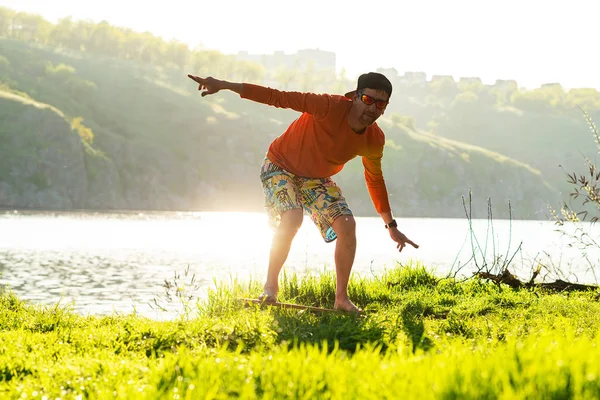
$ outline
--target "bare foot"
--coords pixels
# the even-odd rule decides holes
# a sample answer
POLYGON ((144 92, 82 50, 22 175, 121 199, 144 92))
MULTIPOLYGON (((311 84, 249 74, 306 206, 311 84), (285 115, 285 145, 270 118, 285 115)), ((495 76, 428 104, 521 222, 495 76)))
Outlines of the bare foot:
POLYGON ((349 298, 346 298, 342 300, 336 300, 334 307, 335 310, 339 310, 344 311, 358 313, 362 312, 362 309, 358 308, 349 298))
POLYGON ((263 302, 267 302, 272 303, 277 302, 277 292, 278 291, 267 288, 266 287, 261 295, 259 295, 258 299, 263 302))

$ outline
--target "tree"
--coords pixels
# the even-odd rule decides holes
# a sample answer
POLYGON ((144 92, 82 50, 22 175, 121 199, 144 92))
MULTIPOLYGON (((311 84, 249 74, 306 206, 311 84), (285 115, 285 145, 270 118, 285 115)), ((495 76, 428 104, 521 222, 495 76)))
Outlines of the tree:
POLYGON ((449 119, 454 119, 461 120, 461 124, 473 124, 478 118, 482 116, 481 111, 481 105, 480 97, 475 93, 471 91, 466 91, 457 95, 451 104, 452 111, 449 119))
POLYGON ((543 84, 539 90, 545 93, 548 100, 551 106, 555 108, 564 105, 565 93, 563 87, 557 83, 552 83, 550 84, 543 84))
POLYGON ((509 104, 512 94, 518 91, 518 86, 516 81, 512 80, 497 80, 493 86, 490 90, 490 94, 496 98, 496 104, 503 105, 509 104))
POLYGON ((238 71, 236 79, 243 82, 251 82, 258 83, 263 79, 265 75, 265 71, 264 67, 257 63, 245 60, 236 62, 238 66, 237 71, 238 71))
POLYGON ((11 36, 12 23, 15 13, 14 11, 4 7, 0 7, 0 37, 7 37, 11 36))
POLYGON ((485 85, 482 83, 481 79, 477 77, 473 77, 469 78, 464 77, 459 80, 458 84, 458 88, 463 92, 469 91, 478 94, 486 89, 485 85))
POLYGON ((300 76, 300 89, 303 91, 309 91, 313 90, 319 80, 318 73, 315 64, 314 60, 310 59, 306 64, 300 76))
POLYGON ((145 45, 144 37, 138 33, 131 30, 125 30, 124 33, 125 38, 123 44, 123 58, 130 60, 134 60, 141 61, 142 59, 143 50, 145 45))
POLYGON ((294 69, 289 68, 282 66, 277 69, 275 73, 274 77, 277 82, 279 87, 283 90, 288 90, 294 81, 295 82, 298 78, 298 71, 294 69))
POLYGON ((149 32, 145 32, 142 36, 144 44, 141 53, 141 61, 148 64, 152 64, 163 60, 165 44, 161 39, 156 37, 149 32))
POLYGON ((331 85, 329 89, 332 93, 342 95, 351 90, 352 90, 352 83, 347 77, 347 73, 345 68, 342 68, 339 74, 331 85))
POLYGON ((551 86, 542 87, 534 90, 520 91, 515 92, 511 97, 511 102, 515 107, 525 111, 529 111, 537 113, 546 113, 553 112, 558 105, 562 105, 563 101, 564 92, 560 86, 557 87, 551 86))
POLYGON ((466 91, 457 95, 452 104, 453 107, 459 107, 465 105, 471 105, 475 104, 478 100, 479 98, 477 94, 471 91, 466 91))
POLYGON ((20 31, 19 36, 21 40, 35 41, 45 43, 48 41, 48 36, 52 28, 52 24, 51 24, 45 20, 39 15, 24 13, 19 13, 14 16, 20 31))
POLYGON ((67 48, 75 50, 79 50, 80 46, 79 42, 75 36, 73 31, 74 25, 72 17, 68 16, 59 20, 50 33, 50 43, 59 46, 63 46, 67 48))
POLYGON ((181 70, 184 70, 188 64, 190 57, 190 51, 188 45, 184 43, 176 41, 172 41, 167 44, 165 57, 166 57, 168 62, 172 63, 176 66, 181 70))
POLYGON ((573 89, 569 90, 566 94, 565 100, 565 104, 570 107, 578 106, 588 111, 600 109, 600 92, 593 88, 581 88, 577 89, 573 89))
POLYGON ((212 50, 201 50, 193 52, 191 62, 193 71, 201 75, 217 75, 221 70, 222 65, 226 62, 225 57, 222 53, 212 50))
POLYGON ((83 51, 87 50, 88 43, 94 30, 95 24, 91 22, 87 21, 78 21, 71 26, 71 45, 73 49, 83 51))
POLYGON ((119 57, 122 53, 122 45, 126 36, 120 30, 112 26, 107 21, 103 21, 96 25, 91 35, 88 43, 88 47, 92 52, 108 56, 119 57))
POLYGON ((443 76, 438 79, 432 80, 429 84, 432 93, 433 93, 438 97, 450 101, 459 93, 459 90, 457 84, 451 76, 443 76))

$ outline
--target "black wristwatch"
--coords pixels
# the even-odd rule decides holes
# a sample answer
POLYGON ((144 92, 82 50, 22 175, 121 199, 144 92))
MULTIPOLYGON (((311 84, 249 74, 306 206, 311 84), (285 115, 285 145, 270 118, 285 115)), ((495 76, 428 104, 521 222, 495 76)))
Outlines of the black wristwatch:
POLYGON ((386 224, 385 227, 386 229, 393 228, 397 227, 397 223, 395 219, 393 219, 390 223, 386 224))

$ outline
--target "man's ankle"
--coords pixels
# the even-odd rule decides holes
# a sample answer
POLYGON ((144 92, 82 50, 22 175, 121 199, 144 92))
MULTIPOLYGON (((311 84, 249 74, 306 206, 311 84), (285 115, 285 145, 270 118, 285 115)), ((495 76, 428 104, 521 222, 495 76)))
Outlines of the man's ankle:
POLYGON ((337 302, 341 302, 349 300, 349 297, 347 293, 342 294, 338 294, 336 293, 335 297, 335 301, 337 302))
POLYGON ((266 285, 265 285, 263 289, 264 293, 271 295, 276 295, 278 292, 278 286, 266 285))

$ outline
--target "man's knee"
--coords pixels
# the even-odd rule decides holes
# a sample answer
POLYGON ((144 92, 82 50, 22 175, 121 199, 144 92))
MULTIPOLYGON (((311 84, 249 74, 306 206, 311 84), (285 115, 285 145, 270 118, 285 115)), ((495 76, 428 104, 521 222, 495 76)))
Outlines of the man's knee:
POLYGON ((335 219, 333 224, 333 228, 336 233, 337 237, 355 237, 356 233, 356 223, 354 217, 349 215, 343 215, 335 219))
POLYGON ((280 229, 284 233, 291 234, 295 235, 300 228, 302 224, 303 220, 303 210, 300 208, 286 211, 281 214, 281 218, 280 229))

